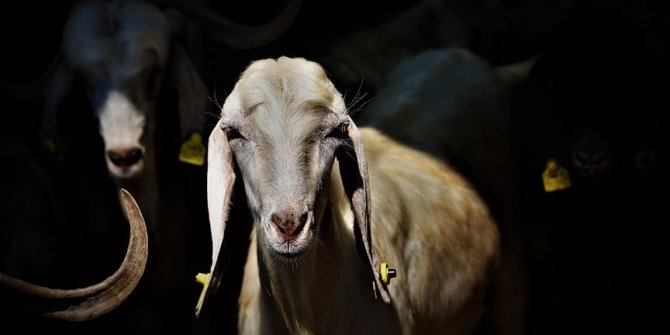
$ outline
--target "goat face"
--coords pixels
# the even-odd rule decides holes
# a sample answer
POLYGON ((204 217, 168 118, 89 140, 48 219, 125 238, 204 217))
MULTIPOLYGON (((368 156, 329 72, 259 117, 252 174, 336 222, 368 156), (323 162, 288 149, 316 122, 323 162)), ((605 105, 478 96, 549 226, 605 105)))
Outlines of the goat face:
POLYGON ((248 68, 224 107, 220 125, 227 138, 243 178, 250 209, 254 216, 260 243, 267 246, 274 259, 291 261, 312 247, 314 232, 318 230, 318 216, 325 205, 318 195, 324 186, 324 179, 329 177, 337 148, 344 144, 349 121, 343 100, 327 81, 324 72, 313 63, 308 63, 282 57, 279 61, 265 60, 254 63, 248 68))
POLYGON ((277 60, 267 59, 253 62, 244 72, 224 104, 220 120, 209 136, 207 172, 207 205, 212 236, 212 261, 211 270, 196 308, 196 315, 200 312, 204 299, 216 292, 222 268, 218 261, 227 221, 230 201, 236 176, 234 166, 235 160, 244 182, 246 196, 256 229, 258 244, 267 265, 275 267, 289 266, 297 268, 317 250, 320 225, 328 201, 326 186, 336 157, 345 193, 351 205, 357 249, 366 262, 385 302, 390 302, 389 292, 380 280, 379 263, 373 252, 370 231, 370 197, 367 166, 361 134, 349 116, 343 99, 319 64, 300 58, 281 57, 277 60))
POLYGON ((91 2, 76 7, 69 19, 64 31, 64 48, 65 58, 75 72, 81 75, 84 79, 105 146, 105 157, 108 168, 112 176, 118 178, 136 177, 142 171, 144 164, 144 156, 146 149, 145 140, 152 136, 153 130, 148 126, 155 123, 150 120, 153 116, 160 84, 168 53, 170 33, 168 22, 160 10, 145 3, 131 1, 119 4, 100 2, 91 2))
POLYGON ((327 187, 336 157, 342 182, 353 213, 353 228, 358 250, 370 269, 384 301, 390 302, 390 295, 379 279, 379 263, 373 252, 369 224, 370 215, 367 164, 360 132, 347 113, 344 101, 319 64, 300 58, 281 57, 277 60, 270 59, 255 61, 247 68, 224 103, 221 118, 209 137, 207 184, 209 217, 212 236, 212 260, 211 271, 195 310, 198 314, 205 298, 216 292, 222 268, 218 261, 224 234, 235 177, 235 160, 243 180, 248 203, 256 228, 258 244, 267 266, 281 267, 285 266, 298 267, 317 250, 321 220, 325 218, 328 199, 327 187))

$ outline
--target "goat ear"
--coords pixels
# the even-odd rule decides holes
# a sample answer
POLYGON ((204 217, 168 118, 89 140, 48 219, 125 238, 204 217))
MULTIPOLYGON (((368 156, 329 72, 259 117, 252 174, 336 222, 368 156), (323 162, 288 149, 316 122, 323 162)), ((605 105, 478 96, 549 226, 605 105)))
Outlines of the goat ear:
POLYGON ((208 92, 206 87, 190 58, 182 46, 178 43, 174 43, 171 52, 171 75, 178 94, 178 104, 180 124, 182 136, 184 141, 180 152, 179 159, 184 162, 196 165, 204 165, 205 149, 201 141, 208 105, 207 100, 208 92))
POLYGON ((59 150, 58 121, 58 111, 61 103, 64 98, 71 90, 73 83, 73 73, 70 67, 64 59, 61 59, 53 75, 49 81, 44 92, 44 102, 41 128, 41 132, 47 147, 54 155, 59 150))
POLYGON ((221 278, 222 267, 218 261, 222 249, 222 245, 226 223, 228 219, 230 206, 229 206, 235 179, 233 157, 228 141, 227 137, 220 127, 220 123, 217 123, 210 136, 208 145, 207 190, 209 217, 212 241, 212 262, 209 275, 199 280, 203 283, 204 287, 196 307, 196 317, 200 313, 204 300, 215 293, 221 278))
POLYGON ((539 58, 539 54, 519 62, 495 67, 495 71, 500 75, 504 82, 513 87, 518 87, 524 82, 535 65, 539 58))
POLYGON ((361 255, 364 261, 371 267, 376 285, 383 299, 386 303, 390 303, 390 296, 387 287, 382 283, 380 273, 380 263, 376 258, 372 245, 370 225, 370 198, 368 173, 363 141, 360 132, 350 117, 347 132, 348 139, 351 143, 351 146, 343 146, 337 157, 345 191, 349 198, 354 216, 354 229, 358 251, 361 255), (353 149, 354 153, 349 152, 353 149))

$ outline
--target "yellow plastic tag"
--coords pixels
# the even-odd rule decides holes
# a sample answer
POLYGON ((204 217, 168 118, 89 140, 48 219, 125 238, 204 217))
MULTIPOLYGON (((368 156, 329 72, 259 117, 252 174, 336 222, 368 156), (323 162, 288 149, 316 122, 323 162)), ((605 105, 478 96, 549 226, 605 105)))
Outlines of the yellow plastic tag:
POLYGON ((179 157, 180 161, 191 164, 200 166, 204 164, 205 156, 206 149, 202 143, 202 139, 201 135, 197 133, 193 133, 188 140, 184 142, 181 146, 179 157))
POLYGON ((544 187, 545 192, 552 192, 569 188, 571 187, 571 183, 569 174, 567 170, 559 165, 555 159, 548 159, 546 168, 542 175, 544 187))
POLYGON ((210 275, 210 273, 198 273, 196 276, 196 281, 201 284, 203 285, 203 287, 198 300, 196 307, 196 315, 199 315, 200 312, 204 301, 205 295, 205 293, 209 285, 210 275))

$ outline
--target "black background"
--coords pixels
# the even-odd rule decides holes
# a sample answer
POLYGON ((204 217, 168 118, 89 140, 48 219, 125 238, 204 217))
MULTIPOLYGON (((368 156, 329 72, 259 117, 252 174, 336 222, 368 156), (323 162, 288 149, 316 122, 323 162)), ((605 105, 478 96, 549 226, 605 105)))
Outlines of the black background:
MULTIPOLYGON (((516 0, 484 1, 444 0, 470 28, 468 47, 495 66, 541 55, 526 81, 516 93, 513 113, 514 139, 517 145, 519 222, 522 231, 527 288, 524 329, 512 330, 517 334, 597 334, 620 330, 629 333, 647 333, 666 325, 668 290, 666 229, 668 204, 667 125, 667 21, 660 1, 580 1, 516 0), (583 128, 598 133, 612 153, 612 162, 605 172, 584 176, 569 162, 573 142, 583 128), (571 173, 573 185, 569 190, 544 194, 540 177, 548 157, 556 157, 571 173), (641 152, 652 152, 651 164, 636 166, 636 157, 641 152)), ((40 145, 39 127, 41 106, 39 98, 3 90, 0 106, 0 182, 1 188, 0 253, 31 263, 18 269, 22 277, 53 286, 70 287, 89 284, 106 277, 122 257, 127 238, 121 215, 114 200, 113 185, 106 177, 95 122, 85 103, 69 101, 72 112, 61 121, 71 145, 64 161, 55 162, 40 145), (34 236, 38 242, 24 245, 23 251, 10 250, 10 242, 34 236), (98 229, 89 224, 92 214, 101 209, 110 215, 93 218, 107 224, 98 229)), ((185 251, 178 258, 151 262, 178 266, 186 276, 177 280, 181 289, 168 295, 151 295, 144 279, 134 294, 114 312, 83 324, 35 318, 9 311, 0 318, 1 334, 15 333, 7 327, 14 324, 22 332, 30 330, 50 331, 61 329, 70 334, 107 332, 138 333, 235 333, 235 293, 239 286, 239 268, 244 260, 247 226, 229 227, 239 237, 226 245, 230 279, 198 320, 192 313, 200 289, 190 275, 209 270, 209 236, 205 202, 204 169, 167 163, 161 179, 172 180, 161 191, 168 200, 184 204, 187 212, 163 213, 164 217, 186 215, 192 222, 189 229, 167 232, 185 251)), ((205 56, 203 78, 212 92, 211 98, 221 103, 243 69, 251 60, 282 55, 319 59, 330 46, 351 33, 373 27, 412 7, 417 1, 305 1, 298 16, 285 34, 267 46, 252 50, 236 50, 211 41, 206 50, 195 51, 205 56)), ((38 86, 58 52, 61 31, 72 1, 52 1, 39 3, 25 2, 3 5, 0 20, 0 78, 5 82, 38 86)), ((253 25, 272 17, 285 2, 249 0, 242 2, 207 3, 219 13, 238 22, 253 25)), ((178 141, 172 138, 163 144, 165 158, 175 153, 178 141)), ((493 333, 499 329, 487 323, 478 332, 493 333)), ((174 120, 167 120, 164 129, 174 129, 174 120)), ((0 270, 7 271, 10 263, 2 261, 0 270)), ((337 84, 341 91, 358 89, 337 84)), ((504 300, 494 303, 504 309, 504 300)))

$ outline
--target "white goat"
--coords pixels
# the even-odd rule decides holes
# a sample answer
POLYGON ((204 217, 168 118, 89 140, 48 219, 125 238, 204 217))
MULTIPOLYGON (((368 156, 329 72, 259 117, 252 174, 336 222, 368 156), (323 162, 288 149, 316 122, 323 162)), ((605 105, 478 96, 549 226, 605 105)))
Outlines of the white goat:
POLYGON ((213 243, 211 271, 196 312, 200 312, 202 301, 213 294, 219 282, 222 266, 218 261, 229 211, 229 203, 235 179, 234 163, 239 167, 254 224, 239 304, 239 331, 244 334, 373 334, 421 333, 464 334, 474 327, 484 307, 483 301, 499 256, 499 233, 487 207, 472 186, 445 162, 402 144, 371 128, 358 129, 348 114, 343 99, 319 64, 300 58, 282 58, 254 61, 244 72, 225 102, 220 121, 209 137, 208 180, 208 204, 213 243), (397 279, 390 283, 386 262, 397 269, 397 279))
POLYGON ((16 311, 18 309, 28 313, 38 313, 48 317, 71 321, 83 321, 93 319, 111 311, 121 304, 133 291, 142 277, 148 257, 148 235, 142 214, 132 195, 122 188, 119 195, 125 210, 126 216, 130 224, 130 237, 127 251, 124 259, 117 271, 106 279, 96 284, 81 288, 57 289, 41 286, 21 280, 0 272, 0 293, 3 298, 1 307, 16 311))

